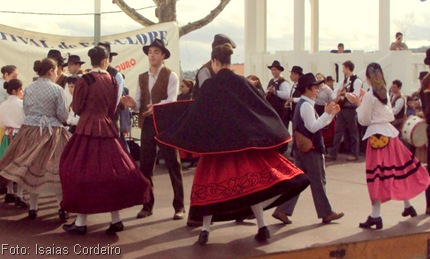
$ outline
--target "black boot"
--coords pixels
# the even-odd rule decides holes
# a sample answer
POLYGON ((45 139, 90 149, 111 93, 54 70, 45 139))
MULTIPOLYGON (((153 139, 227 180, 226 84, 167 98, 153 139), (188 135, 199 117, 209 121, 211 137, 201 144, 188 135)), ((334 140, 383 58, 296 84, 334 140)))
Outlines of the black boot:
POLYGON ((29 219, 36 219, 37 217, 37 210, 30 210, 29 209, 28 214, 29 219))
POLYGON ((413 217, 417 216, 417 213, 413 206, 411 206, 409 207, 404 209, 403 213, 402 211, 402 216, 405 217, 409 216, 413 217))
POLYGON ((110 224, 110 226, 106 231, 105 233, 108 235, 113 235, 118 232, 120 232, 124 230, 124 226, 122 222, 123 221, 119 221, 119 222, 112 224, 110 224))
POLYGON ((257 235, 255 236, 255 240, 260 241, 258 242, 263 242, 270 238, 270 233, 266 226, 259 228, 257 235))
POLYGON ((359 227, 361 228, 365 228, 370 229, 374 224, 376 227, 376 229, 382 229, 383 226, 382 219, 381 217, 373 218, 370 215, 366 221, 367 222, 359 223, 359 227))
POLYGON ((198 242, 200 245, 204 245, 208 242, 208 238, 209 232, 205 230, 201 231, 199 235, 198 242))

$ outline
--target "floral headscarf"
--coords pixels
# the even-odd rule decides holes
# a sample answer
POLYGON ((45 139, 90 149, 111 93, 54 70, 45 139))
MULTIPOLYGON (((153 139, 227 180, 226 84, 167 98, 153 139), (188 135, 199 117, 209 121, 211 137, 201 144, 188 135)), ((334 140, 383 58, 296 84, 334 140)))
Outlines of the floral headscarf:
POLYGON ((381 66, 377 63, 372 63, 367 66, 366 71, 366 75, 370 82, 373 92, 374 95, 381 103, 386 104, 388 103, 387 92, 387 87, 386 83, 381 66))

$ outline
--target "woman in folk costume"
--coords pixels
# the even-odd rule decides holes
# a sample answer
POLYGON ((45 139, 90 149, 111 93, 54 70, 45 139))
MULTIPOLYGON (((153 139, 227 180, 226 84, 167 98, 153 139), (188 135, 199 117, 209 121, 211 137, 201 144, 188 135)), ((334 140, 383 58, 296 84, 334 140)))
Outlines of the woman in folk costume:
MULTIPOLYGON (((7 91, 8 95, 8 99, 0 105, 0 128, 5 129, 5 134, 1 140, 0 151, 0 159, 1 159, 12 141, 15 137, 24 121, 25 115, 23 109, 23 93, 22 82, 18 79, 11 79, 10 81, 4 83, 4 87, 7 91)), ((17 194, 15 195, 13 187, 14 182, 10 180, 7 186, 7 193, 5 196, 5 203, 15 203, 15 207, 28 208, 28 204, 24 201, 23 194, 23 189, 22 185, 17 184, 17 194)))
POLYGON ((149 182, 141 173, 134 161, 120 142, 117 129, 110 118, 116 112, 118 96, 118 85, 116 81, 106 70, 109 64, 109 52, 103 47, 97 46, 89 50, 88 54, 91 60, 92 70, 77 80, 75 87, 72 108, 76 114, 80 116, 76 129, 61 157, 60 164, 60 173, 63 190, 63 199, 61 206, 68 211, 78 213, 75 223, 62 225, 64 230, 71 233, 84 235, 87 230, 87 214, 110 212, 112 219, 110 227, 106 230, 106 234, 114 234, 124 229, 119 213, 120 209, 143 204, 149 197, 149 182))
POLYGON ((402 143, 398 136, 398 132, 390 122, 394 120, 394 117, 389 100, 387 88, 382 69, 380 65, 376 63, 372 63, 367 66, 366 73, 366 80, 371 89, 366 93, 361 102, 359 97, 348 94, 346 98, 360 106, 357 110, 358 120, 360 124, 368 127, 363 139, 368 139, 366 153, 366 175, 367 185, 372 205, 372 212, 365 222, 359 224, 359 228, 371 228, 374 224, 377 229, 381 229, 383 225, 382 219, 380 211, 381 203, 391 200, 400 200, 404 202, 404 210, 401 215, 404 217, 415 217, 417 214, 414 208, 410 203, 409 200, 426 190, 430 182, 429 176, 426 170, 421 164, 402 143))
MULTIPOLYGON (((59 173, 59 163, 60 157, 69 138, 69 134, 63 126, 68 116, 68 112, 66 106, 64 90, 58 85, 54 83, 57 76, 57 63, 48 57, 40 61, 35 61, 34 68, 38 72, 39 78, 28 86, 24 92, 23 105, 25 116, 24 122, 17 135, 8 148, 0 163, 0 175, 9 180, 16 182, 24 187, 30 194, 30 199, 29 218, 34 220, 37 216, 38 204, 38 197, 41 192, 46 190, 56 194, 58 206, 62 199, 62 194, 59 173)), ((68 213, 59 207, 59 216, 62 221, 68 219, 68 213)))
POLYGON ((291 137, 276 112, 258 91, 244 77, 236 75, 229 67, 233 50, 231 45, 227 43, 216 47, 212 50, 211 63, 216 76, 204 82, 197 98, 194 102, 189 102, 182 116, 170 112, 176 107, 186 106, 186 101, 154 106, 154 120, 158 134, 156 138, 161 143, 187 151, 202 154, 195 173, 191 194, 190 214, 203 217, 203 226, 197 242, 202 245, 207 244, 211 221, 222 221, 243 218, 254 212, 258 226, 257 241, 266 241, 270 236, 263 217, 263 210, 273 207, 295 196, 308 186, 309 182, 306 176, 289 161, 277 152, 275 148, 290 141, 291 137), (168 116, 176 122, 170 125, 168 116))

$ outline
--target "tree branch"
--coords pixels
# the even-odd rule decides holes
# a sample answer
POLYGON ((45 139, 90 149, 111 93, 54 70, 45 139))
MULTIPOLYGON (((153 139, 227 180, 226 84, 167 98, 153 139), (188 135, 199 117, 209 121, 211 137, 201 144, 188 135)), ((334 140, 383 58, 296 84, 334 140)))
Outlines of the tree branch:
POLYGON ((138 13, 135 9, 130 7, 122 0, 112 0, 112 3, 117 4, 120 9, 131 18, 135 21, 144 26, 144 27, 148 27, 156 24, 156 23, 148 19, 142 15, 138 13))
POLYGON ((231 0, 220 0, 220 1, 219 5, 215 8, 205 17, 201 19, 183 26, 180 29, 180 37, 190 32, 198 29, 208 24, 214 20, 223 10, 225 7, 230 1, 231 0))

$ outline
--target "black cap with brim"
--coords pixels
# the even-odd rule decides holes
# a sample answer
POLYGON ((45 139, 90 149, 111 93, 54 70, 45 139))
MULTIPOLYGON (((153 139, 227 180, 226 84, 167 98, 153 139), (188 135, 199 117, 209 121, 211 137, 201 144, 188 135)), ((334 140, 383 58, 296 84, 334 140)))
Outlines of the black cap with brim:
POLYGON ((143 51, 147 56, 148 54, 149 48, 154 47, 160 48, 165 55, 165 58, 163 59, 168 59, 170 56, 170 51, 166 48, 164 43, 163 41, 159 39, 155 39, 150 45, 144 46, 142 47, 143 51))

